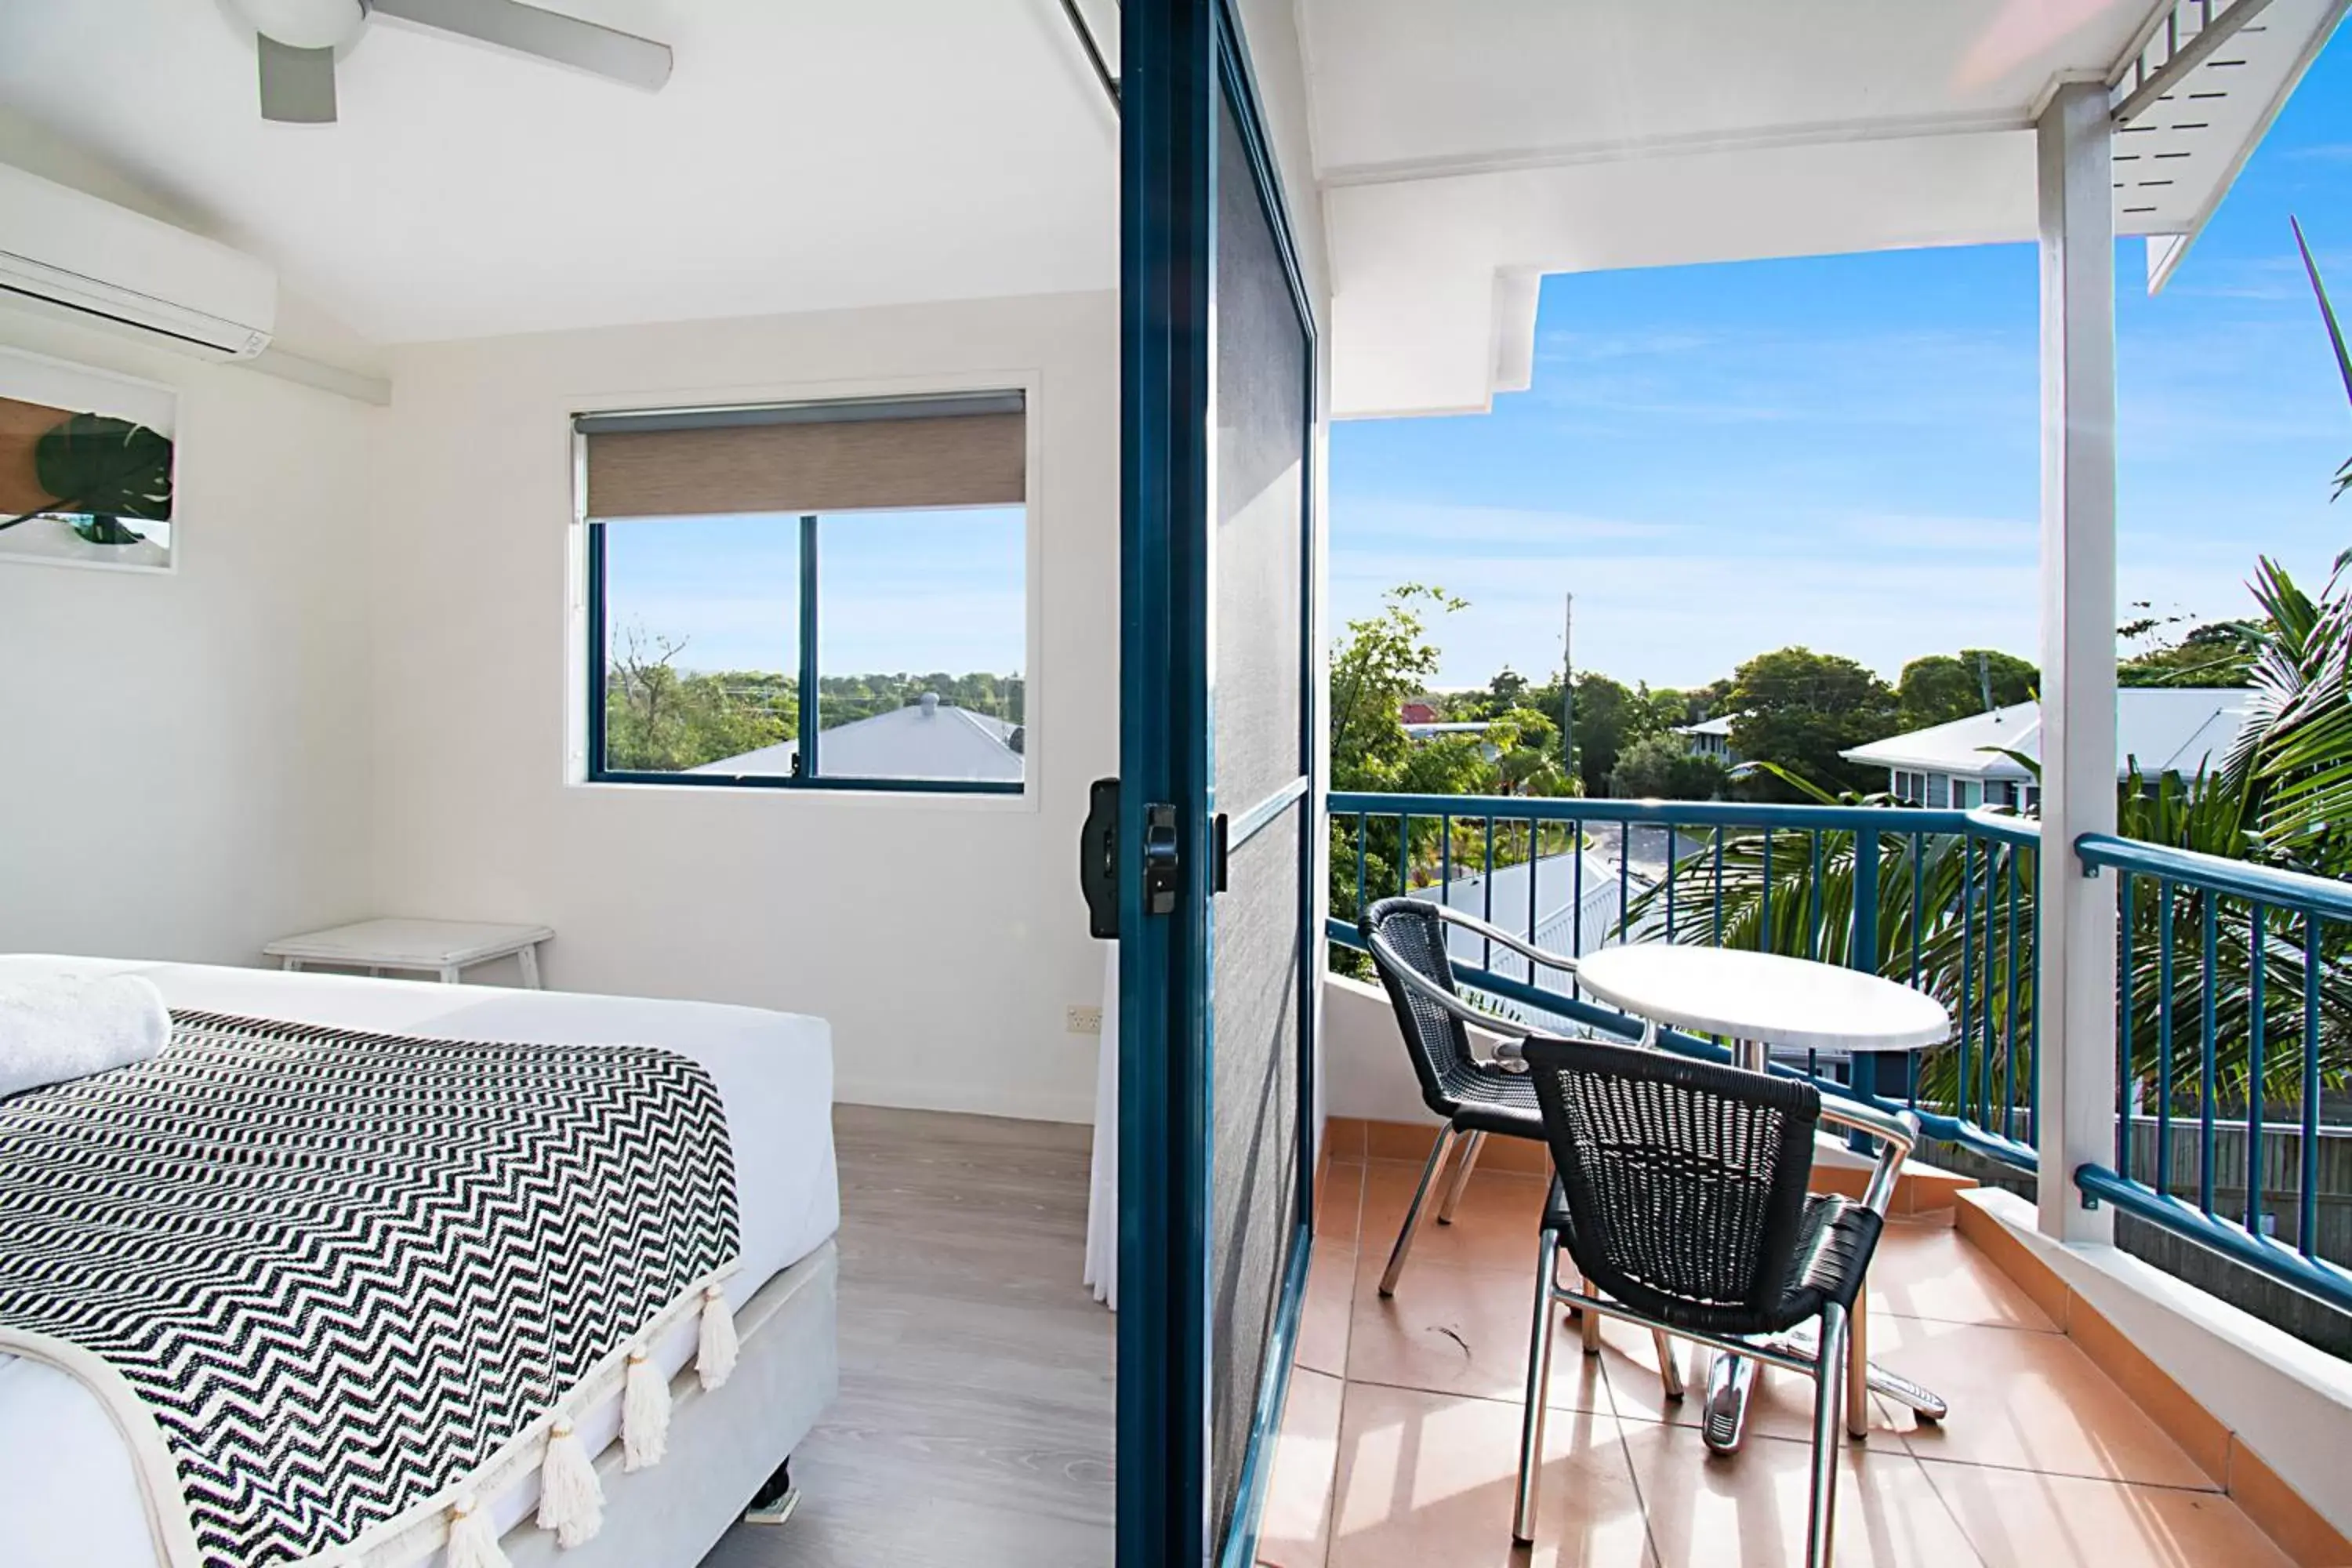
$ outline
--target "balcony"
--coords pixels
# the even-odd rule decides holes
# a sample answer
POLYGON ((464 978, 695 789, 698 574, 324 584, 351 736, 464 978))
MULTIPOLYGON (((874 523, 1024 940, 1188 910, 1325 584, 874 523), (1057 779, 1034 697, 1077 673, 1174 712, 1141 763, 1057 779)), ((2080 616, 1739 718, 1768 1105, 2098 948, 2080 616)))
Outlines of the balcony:
MULTIPOLYGON (((2075 959, 2116 996, 2112 1037, 2095 1042, 2111 1083, 2099 1148, 2072 1157, 2042 1104, 2071 1045, 2036 1005, 2053 982, 2034 948, 2043 847, 2035 822, 1986 811, 1336 794, 1329 797, 1332 976, 1325 1003, 1333 1112, 1314 1256, 1260 1558, 1276 1564, 1482 1561, 1507 1549, 1530 1298, 1529 1242, 1545 1183, 1539 1152, 1489 1146, 1451 1226, 1425 1226, 1393 1300, 1373 1290, 1426 1152, 1386 999, 1348 975, 1370 973, 1353 915, 1384 895, 1432 898, 1567 955, 1641 941, 1757 948, 1868 969, 1937 994, 1953 1017, 1953 1038, 1906 1071, 1811 1055, 1776 1058, 1773 1069, 1918 1116, 1929 1138, 1905 1177, 1870 1290, 1874 1355, 1950 1398, 1951 1419, 1933 1426, 1881 1399, 1846 1468, 1841 1562, 2336 1562, 2344 1539, 2303 1500, 2326 1495, 2326 1467, 2294 1434, 2342 1433, 2352 1414, 2345 1312, 2352 1307, 2339 1100, 2342 961, 2352 900, 2341 885, 2100 835, 2078 839, 2071 868, 2111 890, 2120 931, 2110 966, 2075 959), (2063 1237, 2064 1208, 2115 1216, 2116 1246, 2063 1237)), ((1696 1432, 1697 1401, 1664 1403, 1646 1335, 1610 1324, 1594 1356, 1555 1360, 1550 1428, 1536 1562, 1790 1562, 1801 1555, 1809 1390, 1792 1378, 1771 1393, 1741 1454, 1710 1462, 1696 1432)), ((1640 1026, 1582 993, 1572 972, 1530 963, 1457 929, 1449 953, 1462 984, 1528 1023, 1630 1037, 1640 1026)), ((1816 1184, 1858 1181, 1858 1157, 1823 1142, 1816 1184)), ((1665 1047, 1720 1058, 1725 1042, 1665 1030, 1665 1047)))

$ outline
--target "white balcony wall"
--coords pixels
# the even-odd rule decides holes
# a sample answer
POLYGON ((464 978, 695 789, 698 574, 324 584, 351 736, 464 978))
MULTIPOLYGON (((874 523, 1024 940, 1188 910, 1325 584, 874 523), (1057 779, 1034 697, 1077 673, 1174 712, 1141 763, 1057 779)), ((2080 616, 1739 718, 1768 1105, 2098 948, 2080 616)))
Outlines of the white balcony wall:
POLYGON ((1076 841, 1091 779, 1117 771, 1118 417, 1116 296, 1100 292, 614 329, 467 342, 396 351, 373 532, 375 900, 386 912, 547 921, 559 932, 545 960, 551 986, 731 1002, 822 1014, 834 1023, 840 1097, 854 1101, 1080 1121, 1090 1119, 1096 1039, 1066 1032, 1065 1005, 1100 1001, 1102 965, 1076 885, 1076 841), (579 784, 567 756, 582 700, 583 636, 567 588, 575 567, 570 414, 578 408, 802 397, 991 382, 1031 386, 1033 550, 1028 797, 1011 800, 579 784))
POLYGON ((383 411, 237 367, 208 364, 65 323, 0 310, 0 345, 171 385, 178 392, 174 574, 163 575, 0 562, 0 747, 8 779, 0 844, 0 949, 247 964, 270 938, 362 914, 371 788, 365 756, 368 686, 365 541, 370 507, 369 446, 383 411))

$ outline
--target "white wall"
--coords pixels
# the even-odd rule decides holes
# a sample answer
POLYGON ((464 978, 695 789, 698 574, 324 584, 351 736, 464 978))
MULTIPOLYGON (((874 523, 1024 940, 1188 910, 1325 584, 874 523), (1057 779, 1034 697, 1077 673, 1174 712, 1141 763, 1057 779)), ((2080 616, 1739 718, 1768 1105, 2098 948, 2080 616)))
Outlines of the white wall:
POLYGON ((0 948, 251 963, 268 939, 359 913, 371 820, 363 752, 368 684, 363 554, 370 515, 367 445, 376 410, 235 367, 209 365, 62 324, 0 310, 0 344, 174 385, 181 392, 174 525, 180 568, 172 576, 0 563, 0 753, 7 784, 0 816, 0 948))
POLYGON ((374 533, 375 902, 384 912, 549 922, 548 984, 569 989, 724 1000, 817 1013, 833 1020, 843 1100, 1090 1121, 1096 1041, 1064 1032, 1064 1005, 1100 1000, 1102 963, 1076 887, 1076 841, 1091 779, 1116 771, 1118 435, 1116 297, 1099 293, 603 330, 396 350, 374 533), (577 696, 567 577, 574 553, 569 414, 583 406, 822 395, 975 380, 1031 384, 1033 525, 1043 534, 1030 685, 1032 795, 1017 801, 572 784, 565 742, 577 696))

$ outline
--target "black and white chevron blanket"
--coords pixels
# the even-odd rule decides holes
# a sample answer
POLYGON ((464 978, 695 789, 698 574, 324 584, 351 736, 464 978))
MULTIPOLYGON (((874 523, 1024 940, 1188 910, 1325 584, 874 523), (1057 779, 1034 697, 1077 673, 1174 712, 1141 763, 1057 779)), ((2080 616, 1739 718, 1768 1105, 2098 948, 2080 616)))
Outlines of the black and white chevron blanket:
POLYGON ((0 1100, 0 1349, 59 1364, 106 1399, 140 1463, 162 1557, 170 1568, 272 1568, 331 1555, 425 1519, 544 1424, 549 1413, 648 1331, 678 1315, 739 1256, 738 1210, 730 1146, 717 1089, 698 1063, 651 1047, 486 1044, 394 1037, 184 1012, 164 1051, 148 1063, 0 1100))

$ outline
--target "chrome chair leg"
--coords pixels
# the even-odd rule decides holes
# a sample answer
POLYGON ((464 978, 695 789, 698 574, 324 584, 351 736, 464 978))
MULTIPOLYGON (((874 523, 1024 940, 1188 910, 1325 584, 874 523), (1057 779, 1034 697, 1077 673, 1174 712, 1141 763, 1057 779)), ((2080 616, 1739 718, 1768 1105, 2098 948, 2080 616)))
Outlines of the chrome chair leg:
POLYGON ((1832 1302, 1822 1309, 1817 1366, 1818 1384, 1812 1437, 1813 1449, 1811 1500, 1805 1561, 1809 1568, 1830 1568, 1832 1556, 1839 1468, 1843 1449, 1837 1431, 1843 1415, 1848 1345, 1848 1314, 1832 1302))
POLYGON ((1391 1297, 1412 1247, 1425 1201, 1458 1134, 1450 1123, 1438 1133, 1379 1285, 1378 1294, 1383 1298, 1391 1297))
POLYGON ((1867 1438, 1871 1421, 1870 1380, 1867 1343, 1867 1297, 1857 1300, 1855 1310, 1848 1318, 1848 1352, 1846 1361, 1846 1425, 1849 1436, 1857 1442, 1867 1438))
POLYGON ((1483 1131, 1475 1131, 1468 1135, 1456 1160, 1454 1173, 1437 1217, 1441 1225, 1451 1225, 1488 1134, 1483 1131))
MULTIPOLYGON (((1547 1415, 1555 1305, 1552 1288, 1557 1266, 1558 1232, 1547 1228, 1540 1233, 1525 1406, 1513 1528, 1514 1540, 1520 1545, 1530 1544, 1534 1534, 1547 1415)), ((1589 1323, 1598 1315, 1589 1312, 1582 1315, 1589 1323)))
POLYGON ((1685 1392, 1672 1339, 1663 1329, 1653 1331, 1654 1347, 1659 1359, 1661 1382, 1664 1397, 1671 1402, 1682 1401, 1685 1392))

